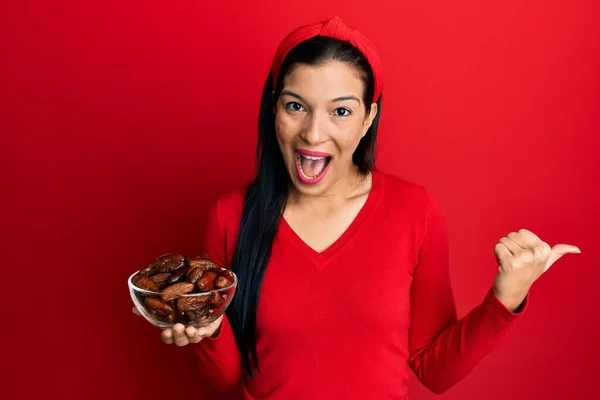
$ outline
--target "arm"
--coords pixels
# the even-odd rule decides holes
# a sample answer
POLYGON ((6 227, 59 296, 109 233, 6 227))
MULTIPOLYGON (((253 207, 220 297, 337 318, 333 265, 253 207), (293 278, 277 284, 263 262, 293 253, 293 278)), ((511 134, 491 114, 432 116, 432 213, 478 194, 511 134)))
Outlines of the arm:
MULTIPOLYGON (((199 361, 202 374, 211 384, 223 390, 230 389, 242 381, 241 356, 233 332, 226 315, 224 315, 221 325, 212 337, 208 337, 191 346, 199 361)), ((211 209, 207 219, 203 237, 202 251, 210 255, 213 260, 221 265, 227 265, 227 247, 223 228, 219 218, 219 203, 215 203, 211 209)))
POLYGON ((449 249, 445 217, 431 198, 425 218, 425 226, 418 264, 415 268, 411 290, 411 326, 409 334, 409 365, 423 384, 433 392, 439 394, 446 391, 466 376, 475 366, 501 343, 518 315, 524 311, 527 305, 527 297, 517 312, 512 312, 501 303, 490 288, 482 302, 458 321, 449 275, 449 249))

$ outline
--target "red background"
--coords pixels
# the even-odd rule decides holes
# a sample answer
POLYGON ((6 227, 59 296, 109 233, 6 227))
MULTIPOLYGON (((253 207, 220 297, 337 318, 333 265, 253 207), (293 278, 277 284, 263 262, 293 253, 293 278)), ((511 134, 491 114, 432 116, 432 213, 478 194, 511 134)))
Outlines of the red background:
MULTIPOLYGON (((128 398, 212 398, 201 386, 189 351, 160 343, 158 330, 131 314, 126 276, 156 256, 166 252, 195 253, 207 207, 215 197, 252 176, 257 112, 261 90, 277 43, 294 26, 337 15, 367 34, 379 49, 386 70, 378 167, 429 187, 448 214, 452 251, 452 278, 460 316, 480 301, 496 273, 493 246, 501 236, 525 226, 550 243, 564 242, 580 246, 584 254, 564 257, 532 288, 531 305, 505 343, 444 397, 448 399, 591 399, 599 360, 597 283, 600 278, 596 255, 599 198, 600 58, 600 11, 595 1, 505 1, 493 5, 475 0, 446 2, 344 1, 259 2, 123 1, 82 2, 73 0, 49 2, 18 1, 1 5, 1 82, 2 216, 5 299, 2 356, 11 373, 3 373, 5 398, 128 398)), ((410 387, 413 399, 434 399, 414 378, 410 387)))

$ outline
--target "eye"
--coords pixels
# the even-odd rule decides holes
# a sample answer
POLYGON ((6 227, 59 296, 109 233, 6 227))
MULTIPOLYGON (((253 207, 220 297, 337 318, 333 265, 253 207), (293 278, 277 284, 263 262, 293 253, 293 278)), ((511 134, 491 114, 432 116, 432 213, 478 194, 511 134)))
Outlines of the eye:
POLYGON ((337 116, 344 117, 349 116, 351 115, 351 111, 349 109, 341 107, 342 108, 337 108, 334 112, 335 115, 337 116))
POLYGON ((285 104, 286 109, 297 112, 301 111, 304 109, 302 105, 300 103, 296 102, 289 102, 285 104))

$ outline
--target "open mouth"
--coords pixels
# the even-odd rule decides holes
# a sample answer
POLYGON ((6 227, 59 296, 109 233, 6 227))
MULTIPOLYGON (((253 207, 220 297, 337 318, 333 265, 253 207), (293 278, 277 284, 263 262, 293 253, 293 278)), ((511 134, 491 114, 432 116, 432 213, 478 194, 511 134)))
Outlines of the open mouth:
POLYGON ((305 183, 318 183, 325 175, 332 158, 332 157, 323 153, 313 153, 309 154, 305 151, 296 151, 296 165, 299 179, 305 183))

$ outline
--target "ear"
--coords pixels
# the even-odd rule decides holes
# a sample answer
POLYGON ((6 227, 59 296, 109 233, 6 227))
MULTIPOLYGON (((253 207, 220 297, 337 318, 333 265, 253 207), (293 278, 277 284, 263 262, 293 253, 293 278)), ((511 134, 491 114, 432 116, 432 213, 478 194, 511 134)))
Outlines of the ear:
POLYGON ((361 138, 365 136, 369 128, 371 127, 372 123, 376 116, 378 112, 378 107, 377 103, 372 103, 370 113, 366 116, 364 121, 363 124, 363 130, 361 138))

